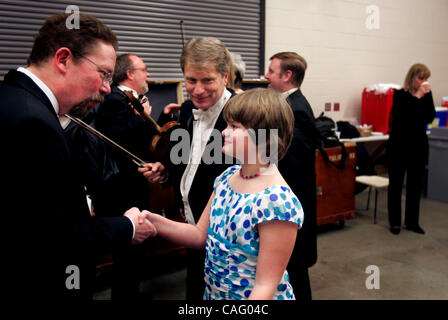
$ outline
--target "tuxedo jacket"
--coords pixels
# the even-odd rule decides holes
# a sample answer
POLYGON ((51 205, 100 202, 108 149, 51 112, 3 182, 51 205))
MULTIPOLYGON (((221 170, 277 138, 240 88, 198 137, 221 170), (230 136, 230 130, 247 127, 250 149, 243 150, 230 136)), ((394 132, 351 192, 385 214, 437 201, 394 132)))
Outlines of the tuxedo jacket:
MULTIPOLYGON (((213 191, 213 185, 216 178, 231 165, 236 163, 234 159, 222 154, 222 148, 216 148, 215 150, 220 153, 217 158, 222 159, 222 163, 205 164, 202 158, 193 180, 188 197, 189 203, 192 210, 195 221, 197 223, 213 191)), ((171 182, 175 187, 176 199, 179 207, 183 207, 182 196, 180 192, 180 183, 184 172, 188 163, 182 163, 178 165, 174 165, 169 162, 164 163, 168 168, 170 176, 169 178, 171 182)), ((192 113, 193 109, 197 109, 191 100, 187 100, 182 105, 179 117, 179 121, 182 128, 188 131, 190 139, 190 145, 193 138, 193 124, 194 118, 192 113)), ((221 132, 225 129, 227 125, 224 119, 221 111, 213 128, 221 132)), ((222 147, 224 143, 224 139, 221 135, 220 141, 214 141, 214 137, 210 137, 205 150, 209 150, 212 143, 218 143, 222 147)), ((161 124, 165 123, 169 120, 169 116, 162 113, 158 120, 161 124)), ((210 155, 212 158, 216 157, 213 150, 210 155)))
POLYGON ((0 86, 0 138, 3 149, 0 165, 3 186, 1 194, 3 228, 2 235, 2 255, 1 290, 9 297, 21 296, 36 299, 54 299, 90 296, 94 274, 94 259, 96 254, 112 245, 128 243, 132 240, 133 225, 127 217, 119 217, 103 219, 90 216, 83 185, 79 182, 65 137, 54 109, 44 92, 25 74, 12 70, 5 77, 4 82, 0 86))
MULTIPOLYGON (((117 86, 112 86, 110 94, 106 96, 105 100, 97 109, 95 116, 96 125, 98 129, 107 136, 127 149, 145 161, 149 161, 153 159, 149 149, 150 142, 156 131, 143 120, 141 116, 136 114, 131 106, 128 105, 128 101, 123 92, 117 86)), ((135 171, 135 166, 126 158, 119 158, 121 167, 128 165, 130 170, 135 171)))
POLYGON ((287 101, 291 106, 294 116, 294 133, 292 143, 284 158, 279 161, 279 170, 288 184, 296 195, 300 201, 304 212, 304 221, 302 227, 299 231, 294 249, 289 265, 292 266, 296 264, 307 267, 313 266, 317 259, 316 209, 316 184, 315 159, 317 140, 317 131, 315 125, 315 119, 310 105, 299 89, 288 96, 287 101))
MULTIPOLYGON (((135 114, 134 110, 129 106, 126 98, 123 92, 115 86, 113 86, 110 94, 106 96, 105 101, 97 108, 93 114, 95 125, 98 130, 117 143, 141 159, 147 162, 153 162, 154 160, 150 151, 150 146, 155 130, 146 123, 140 115, 135 114)), ((137 207, 141 210, 149 210, 150 207, 149 198, 150 187, 145 177, 137 171, 137 166, 129 159, 108 145, 105 145, 106 157, 111 158, 104 161, 112 161, 116 163, 118 172, 108 178, 101 186, 92 192, 94 196, 92 200, 97 214, 104 216, 114 216, 121 215, 127 209, 131 207, 137 207)))

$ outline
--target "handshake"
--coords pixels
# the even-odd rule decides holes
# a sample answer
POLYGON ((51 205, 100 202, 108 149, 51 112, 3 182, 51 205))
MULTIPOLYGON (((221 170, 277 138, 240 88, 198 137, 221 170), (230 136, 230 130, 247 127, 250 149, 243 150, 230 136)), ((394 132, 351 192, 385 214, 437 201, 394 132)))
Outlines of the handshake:
POLYGON ((157 230, 153 224, 150 220, 151 213, 145 210, 141 211, 135 207, 128 210, 124 215, 131 219, 134 225, 134 236, 132 240, 132 244, 137 244, 142 242, 149 237, 154 237, 158 234, 157 230))

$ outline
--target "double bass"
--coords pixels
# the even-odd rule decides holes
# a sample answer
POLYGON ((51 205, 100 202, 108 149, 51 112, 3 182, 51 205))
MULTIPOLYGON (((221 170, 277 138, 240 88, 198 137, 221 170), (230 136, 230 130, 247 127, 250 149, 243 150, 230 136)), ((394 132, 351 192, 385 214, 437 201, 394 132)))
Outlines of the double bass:
MULTIPOLYGON (((143 100, 148 98, 141 94, 138 100, 131 91, 123 91, 123 92, 131 107, 136 110, 141 117, 151 128, 154 134, 149 145, 149 149, 156 161, 166 160, 170 153, 172 142, 171 144, 170 135, 175 129, 180 128, 180 123, 176 121, 172 121, 168 122, 161 127, 146 111, 140 101, 147 102, 143 100)), ((149 196, 149 209, 153 212, 163 212, 167 214, 170 208, 174 210, 175 199, 173 186, 165 187, 158 183, 151 183, 149 186, 150 191, 149 196)))

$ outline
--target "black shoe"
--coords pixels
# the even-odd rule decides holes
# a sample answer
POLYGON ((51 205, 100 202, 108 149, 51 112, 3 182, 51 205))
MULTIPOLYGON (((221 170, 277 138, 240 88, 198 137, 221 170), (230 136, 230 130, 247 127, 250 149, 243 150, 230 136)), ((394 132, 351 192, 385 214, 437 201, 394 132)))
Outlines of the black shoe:
POLYGON ((390 227, 390 232, 395 235, 398 235, 400 233, 401 229, 399 226, 392 226, 394 227, 390 227))
POLYGON ((425 232, 420 226, 416 225, 417 226, 406 226, 406 228, 407 230, 415 232, 421 234, 425 234, 425 232))

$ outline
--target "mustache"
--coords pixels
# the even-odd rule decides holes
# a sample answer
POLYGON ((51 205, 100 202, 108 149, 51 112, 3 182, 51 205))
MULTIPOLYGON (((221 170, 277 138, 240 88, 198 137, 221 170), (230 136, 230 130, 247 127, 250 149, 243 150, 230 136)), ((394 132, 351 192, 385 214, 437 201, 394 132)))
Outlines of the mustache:
POLYGON ((87 116, 90 111, 89 103, 94 102, 98 104, 99 103, 100 104, 104 102, 104 96, 100 94, 95 94, 79 103, 72 108, 69 113, 69 114, 78 118, 83 118, 87 116))
POLYGON ((87 102, 86 103, 92 102, 103 103, 104 101, 104 96, 100 94, 96 95, 94 95, 87 99, 86 100, 87 102))

